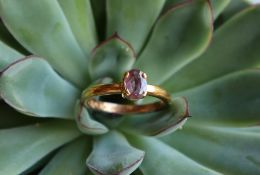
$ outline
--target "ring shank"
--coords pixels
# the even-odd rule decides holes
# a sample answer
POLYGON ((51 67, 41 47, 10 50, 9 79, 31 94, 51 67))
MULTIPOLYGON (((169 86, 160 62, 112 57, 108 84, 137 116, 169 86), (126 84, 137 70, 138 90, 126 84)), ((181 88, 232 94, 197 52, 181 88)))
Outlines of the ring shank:
POLYGON ((82 100, 84 103, 84 105, 92 109, 109 113, 122 114, 144 113, 150 112, 157 111, 161 109, 170 103, 171 99, 169 94, 164 90, 157 86, 149 85, 147 85, 147 95, 155 97, 160 99, 161 101, 156 102, 147 104, 139 105, 118 104, 109 102, 107 102, 99 101, 93 98, 96 96, 100 96, 117 94, 121 94, 122 92, 122 88, 121 84, 100 84, 102 85, 97 85, 89 88, 84 91, 82 95, 82 100))

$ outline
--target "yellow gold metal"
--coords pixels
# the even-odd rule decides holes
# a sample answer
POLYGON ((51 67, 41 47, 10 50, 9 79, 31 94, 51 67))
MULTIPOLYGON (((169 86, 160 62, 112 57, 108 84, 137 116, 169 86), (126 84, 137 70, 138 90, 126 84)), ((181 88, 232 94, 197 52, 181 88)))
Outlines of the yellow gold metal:
POLYGON ((126 95, 130 95, 130 91, 127 89, 125 89, 125 93, 126 95))
POLYGON ((126 78, 128 78, 130 74, 129 72, 126 72, 124 76, 126 78))
POLYGON ((82 101, 85 105, 86 106, 92 109, 105 112, 119 114, 124 114, 143 113, 157 111, 163 108, 171 103, 171 98, 169 94, 164 90, 157 86, 149 85, 147 85, 147 95, 155 97, 160 99, 160 101, 148 104, 138 105, 132 105, 118 104, 107 102, 99 101, 93 97, 100 96, 118 94, 122 94, 122 98, 126 92, 125 91, 123 86, 120 82, 120 84, 102 84, 91 87, 82 92, 82 101))

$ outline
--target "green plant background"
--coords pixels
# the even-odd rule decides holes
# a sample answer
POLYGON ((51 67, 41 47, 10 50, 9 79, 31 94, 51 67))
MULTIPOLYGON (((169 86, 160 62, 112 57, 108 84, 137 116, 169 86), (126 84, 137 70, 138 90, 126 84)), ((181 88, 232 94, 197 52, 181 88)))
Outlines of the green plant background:
MULTIPOLYGON (((79 175, 84 174, 125 175, 129 174, 140 175, 187 175, 236 174, 253 175, 260 174, 260 130, 259 126, 260 104, 260 73, 259 69, 260 57, 260 6, 239 0, 141 0, 90 0, 45 0, 41 1, 31 0, 0 0, 0 120, 0 175, 34 174, 47 175, 79 175), (121 80, 121 75, 132 67, 141 69, 149 75, 149 84, 159 85, 171 93, 174 102, 168 109, 148 114, 125 116, 102 113, 88 109, 79 102, 80 96, 84 89, 94 84, 121 80)), ((125 102, 120 98, 113 96, 102 99, 117 102, 125 102)))

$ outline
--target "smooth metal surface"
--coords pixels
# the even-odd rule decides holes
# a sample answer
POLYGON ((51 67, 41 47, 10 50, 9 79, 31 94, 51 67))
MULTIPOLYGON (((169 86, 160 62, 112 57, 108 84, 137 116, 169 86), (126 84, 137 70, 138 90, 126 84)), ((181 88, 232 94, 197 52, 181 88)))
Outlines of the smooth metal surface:
POLYGON ((152 96, 160 99, 160 101, 153 103, 141 105, 134 104, 134 105, 117 104, 115 103, 105 102, 94 99, 94 97, 99 96, 118 94, 124 94, 124 90, 123 89, 122 84, 101 84, 89 88, 85 90, 82 94, 82 100, 86 106, 92 109, 105 112, 119 114, 125 114, 144 113, 156 111, 161 109, 167 105, 171 102, 171 98, 169 94, 164 90, 157 86, 149 85, 147 85, 147 94, 148 96, 152 96))

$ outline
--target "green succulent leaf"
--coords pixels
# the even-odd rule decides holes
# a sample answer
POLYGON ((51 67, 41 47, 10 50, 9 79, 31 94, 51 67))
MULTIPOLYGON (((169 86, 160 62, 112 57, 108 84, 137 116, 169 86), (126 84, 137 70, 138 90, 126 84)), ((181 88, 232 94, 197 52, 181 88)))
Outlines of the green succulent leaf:
MULTIPOLYGON (((227 6, 230 2, 232 0, 208 0, 210 1, 213 13, 214 19, 216 19, 227 6)), ((167 0, 165 4, 165 10, 166 10, 174 6, 179 5, 182 3, 186 3, 188 1, 193 1, 191 0, 167 0)))
POLYGON ((146 40, 149 33, 154 23, 161 11, 164 4, 165 0, 157 0, 152 2, 152 4, 150 0, 141 0, 143 1, 135 0, 126 1, 116 0, 107 0, 107 36, 111 36, 112 34, 116 32, 123 38, 129 42, 133 47, 138 54, 146 40))
POLYGON ((216 19, 223 11, 232 1, 233 0, 210 0, 212 7, 212 8, 214 15, 214 19, 216 19))
POLYGON ((76 100, 80 95, 78 90, 69 83, 60 77, 50 66, 44 59, 35 56, 31 56, 19 60, 8 67, 0 74, 0 87, 1 97, 11 106, 17 110, 27 115, 35 116, 44 117, 73 118, 74 112, 74 108, 76 100))
POLYGON ((0 72, 7 66, 18 59, 22 58, 23 56, 24 58, 23 54, 22 54, 5 44, 4 42, 0 41, 0 72))
POLYGON ((182 3, 186 3, 187 1, 191 1, 189 0, 166 0, 165 4, 164 7, 165 5, 164 10, 168 11, 166 10, 168 10, 174 6, 175 6, 182 3))
POLYGON ((108 128, 104 125, 97 121, 92 118, 88 111, 80 101, 77 101, 76 107, 75 118, 75 119, 77 123, 78 127, 81 131, 82 132, 86 134, 96 135, 100 134, 104 134, 104 133, 108 132, 108 128))
POLYGON ((131 175, 144 175, 140 169, 138 169, 134 171, 131 175))
POLYGON ((134 66, 147 73, 149 80, 150 84, 156 84, 164 82, 168 78, 175 72, 179 70, 183 67, 201 54, 207 47, 211 38, 212 32, 212 14, 210 6, 207 0, 199 0, 195 1, 187 2, 181 5, 179 5, 171 9, 162 16, 158 21, 152 33, 152 35, 146 47, 142 53, 134 66))
POLYGON ((97 45, 97 41, 95 25, 91 7, 90 0, 78 0, 74 1, 68 0, 58 0, 59 3, 68 21, 72 31, 80 46, 86 56, 89 56, 93 48, 97 45))
POLYGON ((28 0, 24 1, 10 0, 0 0, 0 10, 2 19, 11 33, 24 47, 34 54, 46 58, 60 74, 75 84, 80 87, 85 87, 88 81, 88 73, 86 68, 87 64, 87 59, 80 47, 69 24, 70 24, 60 6, 58 1, 49 0, 41 1, 34 1, 28 0))
POLYGON ((20 126, 27 125, 43 121, 38 118, 29 117, 17 112, 5 103, 2 101, 0 101, 0 129, 16 127, 16 126, 20 126))
POLYGON ((106 21, 106 2, 108 1, 100 0, 90 0, 91 2, 91 6, 93 10, 93 13, 95 20, 98 36, 99 41, 101 41, 105 39, 106 21))
MULTIPOLYGON (((260 63, 260 6, 254 6, 234 15, 249 5, 241 0, 141 0, 130 0, 126 1, 114 0, 47 0, 43 1, 25 0, 0 0, 0 75, 0 175, 10 175, 36 173, 42 175, 76 174, 93 175, 173 175, 202 175, 235 174, 250 175, 260 174, 260 128, 259 123, 260 107, 260 71, 259 67, 260 63), (167 108, 156 112, 124 116, 112 113, 106 113, 89 109, 80 100, 80 91, 92 84, 119 82, 123 73, 134 67, 147 73, 149 84, 158 84, 171 93, 173 101, 167 108), (193 118, 186 123, 190 110, 193 118), (33 56, 24 57, 32 52, 33 56), (25 117, 24 114, 37 117, 25 117), (215 29, 213 38, 213 21, 215 29), (105 41, 96 46, 101 40, 105 41)), ((109 96, 103 96, 98 100, 127 104, 135 104, 121 98, 121 94, 109 96)), ((150 102, 148 97, 141 102, 150 102)))
POLYGON ((122 129, 123 130, 127 132, 132 132, 132 133, 145 135, 152 136, 160 136, 168 134, 173 132, 178 129, 179 129, 184 125, 187 120, 188 116, 189 118, 188 105, 186 99, 180 97, 173 100, 171 106, 161 111, 152 113, 133 115, 135 116, 126 116, 124 120, 120 125, 122 129))
POLYGON ((247 0, 232 0, 225 8, 219 16, 219 17, 216 22, 215 24, 215 28, 219 28, 220 26, 224 24, 234 16, 238 13, 244 9, 245 9, 250 6, 249 5, 246 1, 247 0))
MULTIPOLYGON (((28 54, 28 53, 16 40, 10 33, 5 26, 2 20, 0 20, 0 41, 4 43, 8 46, 14 49, 15 50, 16 50, 22 54, 28 54)), ((2 54, 2 50, 0 53, 2 54)), ((1 11, 0 13, 1 15, 1 11)))
POLYGON ((230 73, 252 67, 255 67, 259 65, 260 61, 259 57, 260 53, 260 32, 259 28, 260 24, 260 20, 255 20, 260 18, 260 6, 256 6, 247 9, 237 15, 219 28, 216 32, 211 45, 205 53, 199 58, 195 59, 186 66, 177 72, 163 84, 163 87, 172 92, 175 92, 194 87, 230 73))
POLYGON ((6 129, 0 130, 0 154, 1 152, 0 161, 0 174, 12 175, 13 174, 19 174, 23 172, 32 166, 39 161, 45 156, 52 151, 62 145, 76 138, 81 134, 73 123, 69 122, 61 121, 51 121, 53 122, 37 123, 39 124, 10 129, 6 129))
MULTIPOLYGON (((260 154, 259 150, 260 144, 260 137, 259 133, 253 132, 243 128, 218 127, 206 125, 191 125, 187 124, 189 125, 181 132, 177 132, 174 134, 164 137, 163 141, 167 143, 190 156, 192 159, 197 161, 224 174, 238 174, 242 175, 255 174, 260 174, 260 154), (191 149, 191 145, 196 145, 196 149, 191 149)), ((259 126, 258 129, 259 132, 259 126)))
POLYGON ((76 140, 70 143, 60 150, 44 168, 40 173, 39 175, 89 175, 93 174, 86 168, 85 161, 87 155, 90 153, 91 149, 91 143, 92 143, 90 139, 86 137, 81 137, 76 140))
POLYGON ((247 3, 246 0, 232 0, 227 7, 223 12, 221 15, 221 17, 223 21, 227 21, 233 16, 244 9, 248 7, 249 7, 248 1, 247 3))
POLYGON ((92 56, 89 64, 89 68, 90 74, 93 79, 98 79, 104 77, 110 77, 117 81, 122 79, 122 74, 130 69, 131 69, 132 65, 134 64, 136 55, 131 45, 116 34, 115 34, 109 38, 93 50, 92 56))
POLYGON ((260 129, 259 125, 255 125, 253 126, 240 128, 241 130, 250 132, 259 133, 260 133, 260 129))
POLYGON ((93 173, 97 175, 110 175, 114 174, 127 175, 131 174, 142 162, 144 156, 144 152, 131 146, 127 141, 123 135, 115 131, 112 131, 108 133, 97 137, 95 137, 93 150, 87 160, 87 164, 93 173))
POLYGON ((250 5, 258 5, 260 3, 259 0, 244 0, 244 2, 248 3, 250 5))
MULTIPOLYGON (((140 168, 144 175, 160 175, 158 174, 167 175, 173 174, 182 175, 182 174, 189 175, 213 175, 220 174, 216 172, 200 164, 199 164, 173 148, 165 144, 157 139, 146 137, 129 136, 128 139, 130 143, 140 149, 144 150, 146 154, 143 162, 140 167, 140 168)), ((190 149, 190 144, 187 144, 190 149)))
POLYGON ((259 122, 260 108, 259 109, 260 103, 259 99, 260 93, 260 70, 257 69, 247 70, 227 75, 197 87, 190 90, 184 91, 178 95, 184 95, 188 100, 190 104, 190 110, 193 116, 197 116, 194 121, 207 122, 215 123, 220 122, 223 124, 243 124, 241 125, 255 124, 259 122))

